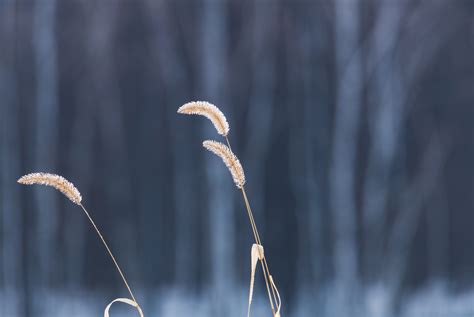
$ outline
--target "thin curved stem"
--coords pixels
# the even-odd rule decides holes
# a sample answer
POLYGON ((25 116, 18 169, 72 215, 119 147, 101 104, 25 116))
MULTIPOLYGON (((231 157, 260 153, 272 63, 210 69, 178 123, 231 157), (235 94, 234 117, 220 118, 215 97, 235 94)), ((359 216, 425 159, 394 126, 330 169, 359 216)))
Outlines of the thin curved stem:
MULTIPOLYGON (((241 188, 245 203, 247 211, 252 228, 254 235, 255 240, 258 245, 261 245, 261 243, 253 217, 249 203, 245 191, 244 187, 241 188)), ((260 260, 265 281, 268 295, 273 315, 275 316, 275 310, 271 294, 270 293, 270 288, 268 279, 267 275, 268 266, 267 268, 264 264, 265 255, 261 253, 260 249, 257 250, 259 250, 260 260)))
MULTIPOLYGON (((274 301, 275 299, 275 304, 278 303, 277 307, 281 304, 281 300, 279 298, 279 293, 274 282, 272 277, 271 276, 267 261, 265 256, 263 254, 262 259, 262 265, 264 264, 265 265, 266 273, 266 275, 267 273, 269 278, 271 283, 270 283, 273 296, 274 301)), ((242 188, 244 195, 244 199, 246 202, 247 209, 249 210, 249 216, 251 224, 254 229, 254 233, 258 244, 262 245, 260 237, 258 231, 249 202, 244 189, 242 188)))
MULTIPOLYGON (((270 272, 266 259, 265 255, 260 253, 260 248, 259 250, 260 260, 262 267, 268 295, 272 311, 275 317, 275 308, 273 302, 275 300, 275 306, 278 302, 278 308, 282 303, 278 300, 279 296, 277 296, 279 290, 275 290, 276 287, 272 278, 270 272), (273 300, 271 299, 273 294, 273 300), (271 293, 269 292, 271 288, 271 293)), ((262 245, 261 241, 255 221, 253 215, 248 198, 245 191, 244 187, 243 185, 241 189, 243 196, 248 215, 252 229, 255 241, 258 245, 262 245)), ((229 139, 226 135, 225 137, 226 141, 229 148, 232 152, 232 150, 229 139)))
POLYGON ((89 214, 88 212, 82 204, 79 204, 96 231, 100 238, 102 242, 113 261, 130 295, 134 302, 138 305, 138 304, 124 275, 116 260, 109 247, 101 233, 92 218, 89 214))
POLYGON ((228 146, 231 151, 232 151, 232 150, 229 140, 227 136, 225 136, 226 141, 228 146))

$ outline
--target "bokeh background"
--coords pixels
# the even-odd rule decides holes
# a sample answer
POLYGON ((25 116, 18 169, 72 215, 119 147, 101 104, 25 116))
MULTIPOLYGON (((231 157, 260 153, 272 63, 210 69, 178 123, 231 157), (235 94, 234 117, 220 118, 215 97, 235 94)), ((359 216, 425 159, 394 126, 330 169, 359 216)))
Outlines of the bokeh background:
MULTIPOLYGON (((17 177, 36 170, 62 174, 79 188, 89 209, 115 253, 147 316, 242 316, 246 315, 250 267, 251 231, 240 194, 221 160, 201 148, 205 138, 221 140, 207 119, 177 115, 177 107, 190 100, 209 100, 221 108, 231 124, 230 140, 247 173, 247 189, 271 269, 283 297, 283 316, 307 317, 474 316, 474 1, 441 0, 335 0, 331 1, 247 0, 134 0, 0 0, 0 112, 1 123, 0 164, 0 316, 99 316, 110 299, 128 296, 114 267, 82 211, 53 189, 19 186, 17 177)), ((252 313, 256 316, 271 316, 260 271, 252 313)), ((112 308, 114 316, 130 316, 137 313, 125 305, 112 308)))

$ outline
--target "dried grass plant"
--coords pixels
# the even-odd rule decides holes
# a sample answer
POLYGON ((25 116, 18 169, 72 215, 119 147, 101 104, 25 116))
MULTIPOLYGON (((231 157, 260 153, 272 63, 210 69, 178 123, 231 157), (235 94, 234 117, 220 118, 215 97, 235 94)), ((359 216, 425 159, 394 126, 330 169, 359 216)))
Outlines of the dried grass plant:
POLYGON ((19 184, 30 185, 36 184, 50 186, 56 189, 62 193, 74 203, 80 206, 89 220, 93 227, 97 233, 111 258, 123 281, 132 299, 122 298, 118 298, 112 301, 106 308, 104 312, 104 317, 109 317, 109 310, 113 303, 118 302, 125 303, 136 308, 141 317, 145 317, 140 306, 139 306, 127 281, 111 250, 105 240, 103 236, 90 215, 82 203, 82 196, 76 187, 70 182, 63 177, 55 174, 45 173, 33 173, 22 176, 18 181, 19 184))
POLYGON ((229 130, 229 125, 225 116, 216 106, 208 102, 200 101, 186 103, 178 109, 178 113, 204 116, 212 122, 218 133, 225 138, 227 145, 216 141, 207 140, 203 142, 203 146, 208 150, 221 157, 230 172, 237 187, 242 193, 248 216, 251 225, 255 243, 252 247, 251 252, 251 277, 248 306, 248 316, 250 316, 250 306, 252 301, 254 278, 257 261, 260 261, 266 285, 267 292, 272 312, 274 317, 280 317, 281 305, 281 300, 280 295, 269 269, 268 263, 264 254, 264 250, 249 201, 245 189, 245 175, 241 164, 237 157, 232 151, 228 136, 229 130))

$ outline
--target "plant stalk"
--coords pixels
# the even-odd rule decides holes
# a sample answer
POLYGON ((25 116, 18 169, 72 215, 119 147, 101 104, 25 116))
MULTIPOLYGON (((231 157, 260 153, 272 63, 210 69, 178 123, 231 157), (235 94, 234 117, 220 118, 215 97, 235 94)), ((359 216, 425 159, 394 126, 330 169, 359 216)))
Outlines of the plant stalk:
POLYGON ((124 275, 114 256, 105 240, 89 213, 88 212, 82 204, 79 204, 83 210, 89 220, 100 238, 108 253, 112 259, 124 283, 130 295, 134 302, 138 305, 138 304, 124 275))
MULTIPOLYGON (((275 303, 279 303, 275 290, 276 287, 271 276, 269 268, 264 254, 261 253, 259 248, 259 259, 261 263, 264 276, 266 284, 267 291, 271 307, 274 317, 275 315, 275 308, 273 302, 274 299, 275 303), (271 291, 272 295, 270 293, 270 287, 271 291), (273 294, 273 300, 271 299, 273 294)), ((253 215, 248 198, 245 191, 244 186, 242 186, 241 190, 242 192, 249 219, 252 229, 255 241, 258 245, 262 245, 256 224, 253 215)), ((227 136, 225 136, 226 141, 229 148, 232 152, 231 144, 227 136)))

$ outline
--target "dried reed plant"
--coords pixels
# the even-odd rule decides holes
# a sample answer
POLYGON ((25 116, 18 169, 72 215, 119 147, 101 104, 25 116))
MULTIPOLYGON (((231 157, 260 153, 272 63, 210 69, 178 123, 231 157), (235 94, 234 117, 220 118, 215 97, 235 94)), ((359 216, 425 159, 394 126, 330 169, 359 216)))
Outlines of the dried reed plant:
POLYGON ((82 197, 78 189, 73 184, 63 177, 55 174, 45 173, 32 173, 23 176, 18 179, 18 183, 26 185, 32 185, 36 184, 50 186, 61 192, 74 203, 80 206, 89 220, 93 227, 97 233, 111 258, 123 281, 132 299, 122 298, 118 298, 112 301, 106 308, 104 312, 104 317, 109 317, 109 310, 112 304, 116 302, 123 302, 136 308, 141 317, 145 317, 134 296, 132 291, 123 273, 106 241, 87 210, 82 203, 82 197))
POLYGON ((260 261, 266 285, 267 292, 272 312, 274 317, 280 317, 281 305, 281 300, 280 295, 269 269, 268 263, 264 254, 264 250, 245 189, 245 174, 240 162, 237 157, 232 151, 228 135, 229 129, 229 125, 225 116, 216 106, 210 103, 201 101, 187 103, 178 109, 178 113, 202 115, 208 118, 214 125, 218 133, 225 138, 227 145, 221 143, 216 141, 207 140, 203 142, 203 146, 208 150, 221 157, 231 174, 237 188, 241 190, 255 241, 255 243, 252 247, 251 252, 251 281, 249 293, 248 312, 248 316, 250 316, 250 306, 252 301, 255 267, 258 260, 260 261))

